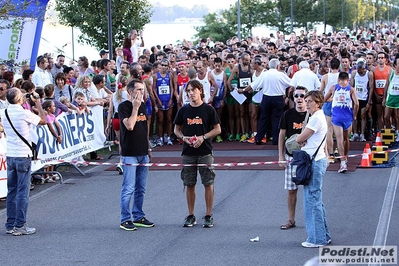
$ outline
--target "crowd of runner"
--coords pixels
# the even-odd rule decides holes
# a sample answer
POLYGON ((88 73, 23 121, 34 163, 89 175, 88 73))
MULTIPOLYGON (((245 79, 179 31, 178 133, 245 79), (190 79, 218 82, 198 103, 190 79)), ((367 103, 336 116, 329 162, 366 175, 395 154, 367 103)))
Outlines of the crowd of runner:
MULTIPOLYGON (((124 99, 119 96, 117 101, 113 100, 116 95, 120 95, 128 80, 134 77, 142 79, 146 86, 145 98, 149 120, 148 126, 153 147, 176 144, 176 140, 172 133, 172 122, 178 109, 189 101, 181 89, 191 79, 197 79, 203 84, 205 93, 204 101, 215 108, 221 120, 222 133, 215 138, 216 142, 230 141, 245 142, 260 144, 270 141, 276 145, 277 141, 278 123, 282 113, 272 114, 270 119, 262 118, 262 94, 267 96, 266 84, 256 80, 269 70, 272 59, 278 59, 277 70, 286 75, 287 79, 284 85, 284 110, 293 107, 293 89, 300 85, 310 90, 320 90, 326 95, 334 82, 326 82, 326 76, 333 73, 348 72, 350 85, 356 89, 359 102, 358 118, 353 125, 352 141, 364 141, 373 139, 377 131, 383 128, 397 128, 399 117, 396 111, 399 103, 386 104, 388 80, 394 82, 393 95, 396 95, 396 79, 397 27, 394 23, 390 25, 385 24, 375 30, 369 29, 360 29, 355 34, 345 31, 317 35, 316 31, 310 32, 301 31, 298 35, 292 32, 288 37, 279 31, 266 37, 248 37, 240 40, 235 36, 224 42, 203 38, 199 39, 197 44, 185 41, 181 44, 175 45, 170 44, 154 46, 149 49, 144 48, 143 34, 133 29, 122 42, 122 46, 115 49, 113 59, 109 60, 109 51, 102 49, 98 55, 102 58, 90 62, 87 57, 82 56, 66 65, 65 56, 46 54, 38 57, 35 72, 27 66, 22 68, 20 73, 9 72, 5 63, 0 66, 1 86, 21 88, 25 93, 50 91, 43 97, 55 100, 56 114, 78 108, 76 102, 77 92, 82 92, 84 96, 80 95, 85 106, 101 105, 108 108, 112 102, 116 104, 124 99), (259 131, 263 135, 256 138, 259 131), (51 89, 55 93, 51 97, 51 89)), ((114 108, 105 124, 108 133, 117 110, 114 108)), ((5 96, 1 92, 0 103, 2 109, 6 106, 5 96)), ((333 148, 330 140, 329 153, 333 153, 333 148)))

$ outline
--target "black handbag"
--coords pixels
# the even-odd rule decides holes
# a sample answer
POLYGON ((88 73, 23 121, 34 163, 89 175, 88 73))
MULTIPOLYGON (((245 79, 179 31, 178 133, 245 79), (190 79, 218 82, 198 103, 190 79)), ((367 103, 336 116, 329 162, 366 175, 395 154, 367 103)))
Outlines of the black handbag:
POLYGON ((324 138, 315 152, 312 157, 306 152, 302 150, 294 150, 293 153, 293 159, 291 162, 291 173, 292 181, 297 185, 305 185, 309 184, 310 181, 312 176, 312 163, 314 159, 326 137, 325 135, 324 138))
POLYGON ((36 149, 37 146, 33 141, 30 145, 29 142, 21 135, 20 135, 19 131, 18 133, 11 121, 8 115, 7 109, 6 108, 5 113, 6 117, 9 123, 14 131, 28 147, 31 149, 32 153, 32 160, 37 160, 38 153, 36 149))

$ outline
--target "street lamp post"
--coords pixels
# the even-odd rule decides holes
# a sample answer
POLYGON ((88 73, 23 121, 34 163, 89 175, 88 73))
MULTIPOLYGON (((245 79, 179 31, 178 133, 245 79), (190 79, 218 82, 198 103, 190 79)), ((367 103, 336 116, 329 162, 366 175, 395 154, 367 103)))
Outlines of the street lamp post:
POLYGON ((375 21, 375 12, 376 14, 375 6, 376 0, 372 0, 373 8, 373 30, 377 29, 376 28, 375 21))
POLYGON ((342 25, 342 29, 344 29, 344 0, 342 0, 342 7, 341 11, 342 25))
POLYGON ((241 40, 241 23, 240 19, 241 15, 240 10, 240 0, 238 0, 237 3, 237 36, 239 40, 240 42, 241 40))
POLYGON ((290 3, 290 32, 293 32, 293 0, 291 0, 290 3))

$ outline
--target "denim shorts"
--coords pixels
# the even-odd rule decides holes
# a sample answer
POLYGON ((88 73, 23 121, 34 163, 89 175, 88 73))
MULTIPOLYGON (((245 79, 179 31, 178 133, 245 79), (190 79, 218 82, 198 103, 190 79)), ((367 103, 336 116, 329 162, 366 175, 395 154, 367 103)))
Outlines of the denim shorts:
MULTIPOLYGON (((184 186, 189 186, 196 185, 197 181, 197 169, 199 171, 203 185, 211 185, 214 183, 215 175, 214 166, 183 166, 181 172, 181 178, 183 181, 184 186)), ((192 156, 182 155, 182 164, 213 164, 214 158, 212 154, 201 156, 192 156)))

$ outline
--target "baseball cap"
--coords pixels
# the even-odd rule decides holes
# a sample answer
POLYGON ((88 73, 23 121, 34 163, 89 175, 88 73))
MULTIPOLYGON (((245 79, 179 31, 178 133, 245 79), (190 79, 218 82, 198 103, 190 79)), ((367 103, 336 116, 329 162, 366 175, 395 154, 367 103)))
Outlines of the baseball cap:
POLYGON ((366 60, 363 58, 358 58, 356 62, 356 67, 357 69, 361 68, 365 68, 366 64, 366 60))
POLYGON ((102 56, 107 53, 109 53, 109 51, 104 49, 101 49, 99 53, 100 55, 101 56, 102 56))

